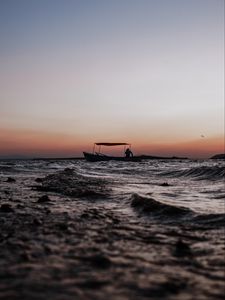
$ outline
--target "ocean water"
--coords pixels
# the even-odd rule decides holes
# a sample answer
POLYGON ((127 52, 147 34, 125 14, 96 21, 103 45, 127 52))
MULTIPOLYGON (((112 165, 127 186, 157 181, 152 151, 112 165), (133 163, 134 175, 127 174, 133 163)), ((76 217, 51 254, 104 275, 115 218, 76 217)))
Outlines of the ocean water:
POLYGON ((108 183, 112 190, 111 194, 106 197, 123 209, 127 198, 134 194, 144 197, 150 197, 159 202, 179 207, 182 206, 190 209, 197 213, 204 214, 216 214, 225 213, 225 162, 220 160, 144 160, 141 162, 121 162, 113 161, 92 163, 81 160, 5 160, 0 162, 0 175, 2 178, 11 176, 15 178, 27 178, 42 177, 62 171, 66 168, 72 168, 77 175, 81 175, 87 178, 104 178, 108 183))
POLYGON ((145 160, 141 162, 120 162, 115 161, 90 163, 83 160, 1 160, 0 164, 0 279, 0 299, 26 299, 87 300, 126 300, 130 299, 175 300, 203 300, 224 299, 225 288, 224 284, 225 276, 225 162, 218 160, 145 160))

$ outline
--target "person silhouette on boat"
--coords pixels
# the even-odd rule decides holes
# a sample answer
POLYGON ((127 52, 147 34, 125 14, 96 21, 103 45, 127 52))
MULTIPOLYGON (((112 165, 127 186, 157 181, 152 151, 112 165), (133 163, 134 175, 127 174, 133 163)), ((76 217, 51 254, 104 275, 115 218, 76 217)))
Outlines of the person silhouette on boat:
POLYGON ((132 152, 128 147, 125 152, 125 156, 126 158, 130 158, 133 157, 133 153, 132 152))

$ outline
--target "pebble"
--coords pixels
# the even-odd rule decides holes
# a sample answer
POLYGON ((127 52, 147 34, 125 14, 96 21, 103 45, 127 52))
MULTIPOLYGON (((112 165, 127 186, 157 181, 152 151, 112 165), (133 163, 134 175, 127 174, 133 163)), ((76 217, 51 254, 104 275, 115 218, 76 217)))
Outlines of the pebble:
POLYGON ((30 256, 26 251, 20 255, 20 259, 24 262, 27 262, 31 260, 30 256))
POLYGON ((47 196, 49 195, 45 195, 41 196, 38 200, 37 203, 43 203, 50 202, 51 201, 49 197, 47 196))
POLYGON ((89 259, 94 266, 101 269, 106 269, 110 267, 111 266, 111 262, 109 258, 101 254, 97 254, 95 255, 94 255, 90 257, 89 258, 89 259))
POLYGON ((41 178, 37 178, 36 177, 35 182, 39 183, 43 182, 43 179, 41 178))
POLYGON ((160 186, 166 187, 171 185, 166 182, 162 183, 160 186))
POLYGON ((24 205, 22 204, 18 204, 15 206, 19 209, 23 209, 24 207, 24 205))
POLYGON ((3 204, 2 204, 0 208, 0 212, 8 213, 13 212, 14 212, 14 210, 10 204, 5 203, 3 204))
POLYGON ((68 225, 65 223, 60 223, 56 224, 57 228, 62 231, 67 231, 68 229, 68 225))
POLYGON ((190 256, 192 254, 191 251, 190 246, 186 243, 181 240, 183 239, 180 239, 176 242, 175 247, 175 256, 180 256, 178 257, 186 256, 190 256))
POLYGON ((46 207, 45 212, 47 215, 50 214, 51 214, 51 210, 47 208, 46 207))
POLYGON ((12 183, 17 181, 15 180, 17 179, 11 178, 13 177, 8 177, 6 182, 12 183))
POLYGON ((32 224, 36 226, 38 226, 42 225, 42 221, 36 218, 35 219, 34 217, 33 222, 32 224))

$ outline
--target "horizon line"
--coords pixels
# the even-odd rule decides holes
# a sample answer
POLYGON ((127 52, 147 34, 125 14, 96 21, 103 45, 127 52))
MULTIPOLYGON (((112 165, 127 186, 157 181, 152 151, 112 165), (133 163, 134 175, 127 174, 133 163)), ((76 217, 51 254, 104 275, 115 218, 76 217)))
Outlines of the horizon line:
MULTIPOLYGON (((84 160, 86 159, 82 156, 77 156, 73 157, 69 156, 55 157, 43 157, 39 156, 35 157, 32 156, 32 157, 20 155, 13 155, 11 156, 0 156, 0 160, 73 160, 84 160)), ((223 154, 225 155, 225 153, 217 153, 207 158, 203 157, 182 157, 173 155, 171 156, 164 156, 145 154, 137 155, 137 157, 147 157, 144 159, 152 159, 149 157, 155 157, 159 159, 185 159, 194 160, 192 159, 203 160, 212 159, 213 156, 223 154)))

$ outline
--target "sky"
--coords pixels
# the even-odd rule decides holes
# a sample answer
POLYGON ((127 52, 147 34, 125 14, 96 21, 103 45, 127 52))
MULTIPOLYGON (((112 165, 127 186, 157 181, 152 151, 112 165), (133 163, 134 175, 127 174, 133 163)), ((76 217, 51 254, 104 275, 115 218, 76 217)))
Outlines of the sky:
POLYGON ((81 156, 83 151, 91 151, 94 142, 131 142, 134 154, 175 155, 202 158, 224 152, 224 0, 60 0, 0 0, 0 157, 56 157, 81 156))

